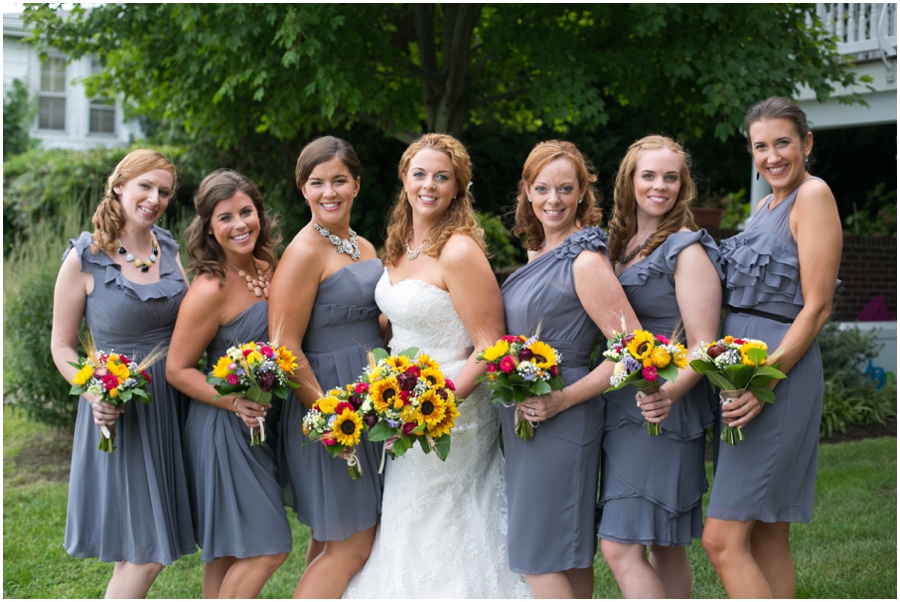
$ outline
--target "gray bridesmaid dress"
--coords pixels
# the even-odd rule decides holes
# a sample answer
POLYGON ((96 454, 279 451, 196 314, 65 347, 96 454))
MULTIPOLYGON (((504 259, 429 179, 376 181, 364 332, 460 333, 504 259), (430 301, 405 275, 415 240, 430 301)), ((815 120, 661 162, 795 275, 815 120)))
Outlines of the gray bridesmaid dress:
MULTIPOLYGON (((641 412, 635 402, 636 389, 631 386, 606 394, 606 422, 603 443, 600 501, 601 516, 597 537, 618 543, 669 546, 686 546, 702 535, 702 497, 707 488, 704 460, 705 429, 714 423, 715 396, 704 378, 673 404, 670 414, 661 424, 661 435, 648 436, 641 412)), ((618 277, 643 330, 671 337, 681 322, 675 291, 674 274, 679 253, 691 244, 700 242, 721 277, 718 248, 710 235, 702 230, 696 232, 674 232, 645 258, 634 264, 618 277)), ((709 312, 719 313, 720 307, 709 307, 709 312)))
MULTIPOLYGON (((357 448, 362 476, 355 481, 350 478, 345 460, 331 457, 321 443, 315 442, 303 446, 307 439, 302 432, 302 421, 307 409, 292 394, 282 406, 279 446, 284 459, 280 466, 289 482, 285 488, 285 501, 292 506, 301 522, 310 526, 315 538, 320 541, 344 540, 356 533, 374 526, 380 516, 383 479, 378 473, 382 448, 381 444, 369 442, 364 435, 357 448)), ((383 346, 378 319, 379 311, 374 299, 374 291, 383 269, 382 262, 376 258, 346 265, 320 284, 305 335, 301 345, 312 370, 324 392, 334 388, 341 388, 358 378, 367 364, 367 351, 383 346)))
MULTIPOLYGON (((268 441, 262 445, 250 446, 250 430, 235 413, 192 399, 185 432, 185 445, 188 462, 197 541, 202 549, 200 561, 209 562, 222 557, 245 558, 291 552, 291 533, 276 472, 275 451, 268 441)), ((234 320, 222 326, 207 348, 207 374, 232 345, 256 341, 268 341, 268 302, 261 301, 253 304, 234 320)))
MULTIPOLYGON (((707 516, 723 520, 777 522, 809 522, 811 518, 817 467, 818 438, 824 391, 822 361, 818 345, 815 341, 774 390, 775 404, 765 404, 760 413, 742 428, 744 441, 734 447, 716 438, 718 456, 707 516)), ((767 343, 770 353, 775 351, 803 306, 797 244, 790 230, 789 215, 799 187, 773 209, 769 209, 770 196, 744 231, 720 244, 725 277, 726 302, 731 308, 723 327, 723 334, 763 340, 767 343)), ((717 431, 721 428, 721 412, 717 416, 717 431)))
MULTIPOLYGON (((152 403, 129 402, 116 422, 115 450, 112 454, 97 450, 101 431, 94 423, 90 404, 82 397, 78 406, 72 456, 64 547, 70 555, 83 558, 95 557, 104 562, 126 561, 137 564, 152 562, 170 565, 179 557, 196 551, 182 443, 182 430, 177 403, 183 395, 166 383, 164 357, 149 368, 152 403)), ((78 239, 70 241, 63 258, 73 249, 77 253, 82 271, 93 274, 94 289, 86 299, 84 314, 98 350, 122 352, 138 362, 159 343, 169 344, 179 308, 187 287, 176 261, 178 247, 170 233, 155 226, 153 230, 160 244, 160 281, 148 284, 132 283, 122 275, 120 266, 102 251, 90 253, 91 233, 83 232, 78 239)))
MULTIPOLYGON (((514 408, 502 408, 500 413, 506 459, 509 527, 508 532, 510 567, 512 571, 527 574, 542 574, 592 566, 596 549, 595 514, 604 415, 603 398, 600 394, 560 413, 539 425, 532 440, 524 441, 514 434, 514 408)), ((585 311, 575 291, 573 263, 581 251, 607 253, 606 234, 599 227, 586 227, 572 235, 556 248, 535 259, 512 274, 501 287, 506 317, 506 329, 509 334, 532 336, 541 323, 540 339, 556 349, 562 356, 560 375, 568 386, 590 373, 589 355, 600 331, 585 311)))

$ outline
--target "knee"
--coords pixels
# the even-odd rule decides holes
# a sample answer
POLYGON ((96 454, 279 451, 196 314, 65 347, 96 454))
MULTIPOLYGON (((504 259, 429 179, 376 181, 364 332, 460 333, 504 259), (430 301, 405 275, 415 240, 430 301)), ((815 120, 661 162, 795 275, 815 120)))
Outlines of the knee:
POLYGON ((705 552, 711 564, 716 568, 725 563, 728 556, 728 539, 722 537, 712 529, 704 529, 702 537, 702 544, 705 552))
POLYGON ((627 558, 628 546, 617 542, 601 539, 600 544, 601 551, 606 562, 610 568, 614 573, 621 570, 622 565, 627 564, 627 558))
POLYGON ((134 567, 140 572, 143 578, 151 580, 155 580, 165 567, 162 564, 153 562, 143 564, 131 565, 134 567))
POLYGON ((288 556, 288 553, 283 553, 279 554, 270 555, 266 556, 268 568, 270 569, 270 572, 274 572, 284 563, 288 556))

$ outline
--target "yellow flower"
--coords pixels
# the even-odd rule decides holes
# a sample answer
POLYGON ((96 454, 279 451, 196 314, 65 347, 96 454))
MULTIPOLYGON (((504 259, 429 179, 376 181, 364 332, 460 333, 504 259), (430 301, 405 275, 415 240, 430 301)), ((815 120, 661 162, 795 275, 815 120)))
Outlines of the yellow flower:
POLYGON ((276 353, 276 362, 282 370, 288 374, 293 374, 293 372, 297 367, 296 360, 296 356, 284 346, 281 346, 276 353))
POLYGON ((443 420, 445 415, 446 405, 443 399, 432 390, 428 390, 419 397, 419 404, 417 408, 417 420, 420 425, 424 423, 430 429, 443 420))
POLYGON ((380 379, 381 379, 382 369, 380 366, 377 366, 371 370, 368 375, 368 383, 373 384, 380 379))
POLYGON ((443 387, 446 385, 445 380, 440 370, 435 368, 427 367, 420 371, 420 377, 430 383, 432 387, 443 387))
POLYGON ((536 341, 527 347, 533 354, 531 361, 533 363, 537 366, 544 369, 548 369, 557 364, 557 360, 556 355, 552 347, 541 341, 536 341))
MULTIPOLYGON (((734 342, 734 337, 730 336, 724 336, 723 341, 726 345, 734 342)), ((711 347, 718 343, 713 342, 715 343, 711 343, 711 347)))
POLYGON ((385 364, 391 367, 395 370, 400 373, 404 372, 408 369, 410 365, 410 361, 408 357, 401 355, 392 356, 385 359, 385 364))
POLYGON ((374 382, 370 385, 369 394, 373 404, 377 412, 381 413, 387 410, 393 402, 394 397, 399 400, 400 387, 395 377, 390 377, 374 382))
POLYGON ((672 360, 678 369, 686 369, 688 365, 687 351, 684 346, 678 343, 674 352, 672 360))
POLYGON ((336 418, 332 426, 332 432, 335 439, 339 444, 350 447, 357 445, 360 441, 362 426, 362 420, 358 413, 346 407, 343 412, 336 418))
POLYGON ((255 350, 249 354, 246 358, 248 365, 253 366, 260 364, 264 361, 264 357, 259 352, 255 350))
POLYGON ((645 368, 653 366, 653 362, 651 358, 650 357, 646 357, 642 360, 642 364, 645 368))
POLYGON ((403 408, 400 414, 400 419, 404 422, 412 422, 417 420, 417 416, 418 414, 416 409, 410 405, 403 408))
POLYGON ((231 358, 227 356, 222 356, 217 362, 213 369, 213 376, 217 378, 224 379, 228 375, 229 371, 228 367, 232 362, 231 358))
POLYGON ((78 371, 73 379, 73 383, 77 385, 85 385, 89 381, 92 376, 94 372, 94 368, 91 364, 87 364, 78 371))
POLYGON ((663 347, 656 347, 651 351, 650 358, 653 365, 658 368, 665 368, 672 362, 672 358, 668 351, 663 347))
POLYGON ((417 365, 423 370, 427 368, 432 369, 439 370, 439 363, 432 359, 429 355, 425 354, 420 354, 417 359, 417 365))
POLYGON ((110 373, 114 374, 120 381, 120 382, 126 380, 130 375, 130 373, 127 366, 122 363, 118 361, 113 361, 111 357, 107 362, 106 366, 110 373))
POLYGON ((454 402, 448 399, 445 408, 444 418, 438 423, 433 426, 430 430, 431 435, 436 438, 445 434, 449 434, 455 423, 455 419, 460 415, 456 405, 454 402))
POLYGON ((316 402, 322 414, 334 414, 339 401, 337 398, 329 395, 325 397, 321 398, 316 402))
POLYGON ((627 345, 627 349, 635 359, 644 359, 648 357, 655 345, 655 340, 651 332, 640 330, 635 331, 633 339, 627 345))
POLYGON ((765 360, 766 354, 763 354, 763 358, 758 364, 751 359, 748 355, 748 351, 752 349, 759 349, 766 353, 767 349, 767 346, 765 342, 756 340, 747 340, 740 348, 741 358, 744 365, 752 366, 761 365, 765 360))
POLYGON ((118 397, 118 389, 114 388, 108 391, 109 395, 111 398, 115 398, 118 397))
POLYGON ((487 348, 483 353, 483 360, 487 362, 495 362, 508 353, 510 345, 507 341, 502 339, 492 346, 487 348))

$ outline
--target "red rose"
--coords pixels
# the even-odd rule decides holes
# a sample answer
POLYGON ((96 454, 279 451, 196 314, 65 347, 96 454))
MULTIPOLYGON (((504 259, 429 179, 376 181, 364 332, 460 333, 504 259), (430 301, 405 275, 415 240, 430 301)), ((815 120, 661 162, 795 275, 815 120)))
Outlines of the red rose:
POLYGON ((722 344, 718 344, 706 350, 709 357, 714 359, 720 355, 725 352, 725 348, 722 344))
POLYGON ((253 351, 252 349, 244 349, 242 352, 242 353, 245 358, 249 356, 253 351))
POLYGON ((512 357, 508 356, 504 356, 500 362, 500 370, 505 373, 508 374, 514 371, 516 367, 516 364, 512 357))
POLYGON ((737 339, 737 338, 733 340, 734 344, 739 345, 739 346, 744 344, 746 342, 742 339, 737 339))
POLYGON ((132 363, 130 359, 124 355, 119 354, 121 355, 119 357, 121 362, 126 365, 132 363))

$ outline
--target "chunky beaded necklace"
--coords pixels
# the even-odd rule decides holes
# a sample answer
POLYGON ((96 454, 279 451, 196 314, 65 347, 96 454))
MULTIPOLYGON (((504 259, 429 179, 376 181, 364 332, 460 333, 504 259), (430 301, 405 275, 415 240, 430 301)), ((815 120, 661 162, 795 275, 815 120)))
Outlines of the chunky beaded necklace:
POLYGON ((237 271, 238 275, 246 280, 248 289, 254 293, 256 297, 264 297, 268 300, 269 290, 269 279, 261 267, 254 259, 254 263, 258 278, 254 279, 243 270, 238 268, 233 263, 226 259, 227 262, 237 271))
POLYGON ((414 251, 410 248, 409 244, 412 238, 413 233, 411 230, 406 241, 406 255, 409 260, 413 260, 417 258, 422 251, 428 246, 430 246, 432 241, 430 239, 423 241, 419 248, 414 251))
POLYGON ((342 239, 325 228, 313 221, 313 226, 319 234, 329 240, 336 248, 338 254, 348 254, 354 263, 360 258, 360 254, 358 246, 357 234, 353 229, 349 229, 350 235, 349 239, 342 239))
POLYGON ((644 242, 637 246, 630 252, 627 255, 624 250, 623 250, 618 259, 617 263, 625 265, 647 246, 653 237, 656 232, 652 232, 647 238, 644 242))
POLYGON ((122 255, 126 255, 126 262, 133 262, 135 267, 141 270, 141 272, 148 272, 152 264, 156 262, 159 255, 159 248, 158 243, 155 238, 151 237, 151 241, 152 249, 149 258, 145 260, 138 259, 131 253, 126 250, 119 239, 116 240, 119 246, 118 250, 118 254, 122 255))

